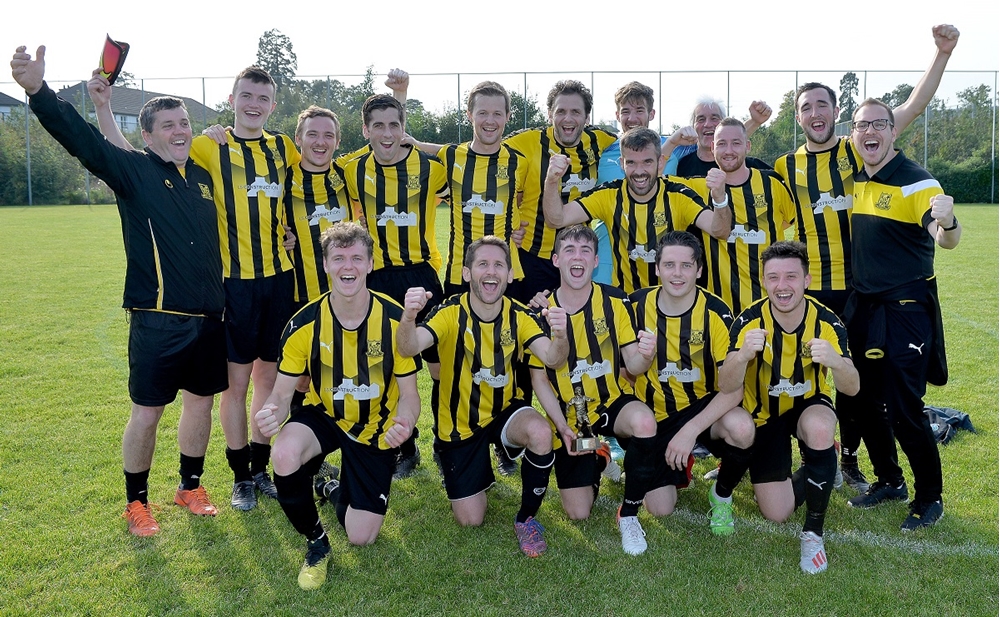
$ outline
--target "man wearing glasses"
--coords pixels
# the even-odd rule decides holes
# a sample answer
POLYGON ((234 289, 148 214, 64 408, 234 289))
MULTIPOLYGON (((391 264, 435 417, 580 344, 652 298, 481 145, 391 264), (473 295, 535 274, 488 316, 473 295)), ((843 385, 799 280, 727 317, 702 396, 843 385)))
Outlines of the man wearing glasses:
POLYGON ((957 246, 963 230, 953 212, 953 198, 944 194, 939 183, 926 171, 893 147, 897 134, 893 110, 879 100, 866 99, 855 113, 851 140, 865 167, 854 179, 852 230, 853 291, 845 310, 850 346, 861 377, 861 390, 853 401, 857 417, 876 418, 884 406, 891 428, 884 422, 865 422, 861 426, 877 479, 869 491, 848 501, 851 506, 869 508, 885 500, 906 500, 907 494, 893 439, 894 434, 908 459, 914 475, 915 494, 901 531, 911 531, 933 525, 943 515, 941 462, 929 421, 922 408, 927 382, 943 386, 947 379, 943 331, 933 266, 935 244, 948 250, 957 246))
MULTIPOLYGON (((854 176, 863 166, 850 139, 835 136, 835 125, 840 113, 835 93, 830 87, 811 81, 798 88, 795 98, 796 120, 804 132, 806 143, 796 151, 780 157, 773 166, 792 192, 796 210, 796 238, 808 246, 812 282, 808 293, 841 316, 851 289, 851 217, 854 176)), ((893 110, 897 132, 902 132, 921 114, 934 95, 959 36, 958 30, 950 25, 937 25, 932 28, 936 51, 933 61, 905 102, 893 110)), ((840 425, 841 465, 845 482, 863 495, 869 488, 868 482, 858 467, 857 454, 861 441, 860 426, 848 397, 838 392, 836 408, 840 425)), ((886 498, 906 499, 905 493, 895 497, 884 490, 867 498, 873 505, 886 498)))

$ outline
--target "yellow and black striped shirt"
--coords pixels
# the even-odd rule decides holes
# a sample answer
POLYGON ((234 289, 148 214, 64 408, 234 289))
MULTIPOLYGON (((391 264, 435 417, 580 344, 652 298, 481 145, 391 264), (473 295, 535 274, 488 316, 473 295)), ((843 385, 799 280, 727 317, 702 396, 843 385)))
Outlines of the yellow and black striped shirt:
POLYGON ((373 153, 368 152, 349 161, 344 169, 345 180, 356 218, 364 217, 367 227, 375 242, 374 270, 392 266, 408 266, 427 262, 436 270, 440 270, 442 263, 435 236, 436 206, 439 200, 448 196, 447 171, 436 158, 412 148, 407 156, 394 165, 383 165, 377 162, 373 153))
POLYGON ((932 222, 930 200, 933 196, 943 194, 942 186, 925 170, 897 150, 894 157, 870 179, 863 170, 858 176, 854 189, 854 208, 853 213, 855 290, 865 294, 880 294, 919 280, 934 278, 935 239, 927 232, 927 226, 932 222))
POLYGON ((449 297, 435 308, 421 325, 433 335, 440 359, 440 401, 434 417, 434 430, 438 439, 448 442, 463 441, 488 425, 515 400, 524 396, 515 383, 512 362, 522 356, 533 340, 545 336, 542 327, 530 311, 523 305, 504 297, 500 312, 494 320, 486 323, 478 318, 469 305, 469 292, 449 297))
MULTIPOLYGON (((568 316, 567 332, 569 351, 567 362, 555 369, 545 368, 540 359, 532 354, 530 364, 533 369, 544 369, 557 396, 566 409, 567 422, 572 429, 578 430, 575 408, 567 403, 574 397, 577 387, 582 388, 583 395, 592 399, 588 404, 588 419, 592 425, 599 421, 599 408, 610 404, 624 393, 633 394, 632 386, 621 377, 621 348, 636 342, 636 334, 629 299, 622 291, 614 287, 592 283, 591 297, 583 308, 568 316)), ((549 306, 559 306, 556 292, 549 296, 549 306)), ((561 442, 557 436, 554 443, 558 446, 561 442)))
POLYGON ((300 165, 294 165, 288 175, 284 192, 285 216, 296 237, 296 243, 293 255, 295 270, 295 301, 302 302, 313 300, 330 289, 329 278, 324 269, 322 251, 319 240, 322 233, 335 222, 351 219, 351 207, 340 170, 334 164, 325 172, 311 172, 303 170, 300 165))
POLYGON ((718 370, 726 358, 730 345, 729 331, 734 319, 731 309, 719 298, 697 287, 694 305, 681 315, 666 315, 658 307, 657 300, 662 286, 655 286, 636 291, 631 297, 637 328, 655 332, 657 339, 657 352, 653 363, 646 373, 636 376, 635 388, 637 396, 652 409, 658 422, 688 407, 700 399, 718 390, 718 370))
POLYGON ((660 177, 655 194, 648 202, 636 202, 629 193, 625 179, 611 181, 581 196, 578 200, 589 217, 603 221, 608 229, 613 257, 612 284, 628 293, 648 286, 656 281, 655 268, 656 245, 660 237, 670 231, 688 229, 702 213, 712 214, 701 197, 689 187, 660 177))
POLYGON ((841 321, 832 311, 808 296, 803 296, 806 306, 803 321, 794 332, 785 332, 773 317, 769 299, 764 298, 754 303, 738 316, 730 332, 730 352, 738 351, 742 347, 747 331, 761 328, 768 332, 764 349, 748 364, 744 380, 744 407, 752 416, 756 425, 760 426, 794 408, 799 401, 821 394, 831 397, 831 386, 827 383, 825 367, 812 361, 808 342, 817 337, 830 342, 837 354, 850 359, 846 329, 841 321))
POLYGON ((796 238, 807 245, 812 279, 809 290, 838 291, 851 288, 851 213, 853 205, 853 177, 862 167, 862 163, 849 138, 840 138, 833 148, 820 152, 809 152, 804 145, 793 153, 789 153, 777 159, 775 169, 791 190, 796 210, 796 238))
POLYGON ((525 158, 518 152, 503 143, 497 153, 485 155, 472 151, 470 142, 459 145, 449 145, 442 147, 437 156, 444 164, 448 174, 451 198, 449 249, 445 281, 454 284, 463 284, 462 269, 467 247, 474 241, 486 235, 494 235, 509 242, 512 254, 514 278, 523 278, 516 249, 511 239, 512 233, 520 227, 520 214, 517 202, 518 196, 523 190, 527 168, 525 158))
POLYGON ((322 405, 344 431, 358 442, 381 449, 390 449, 383 436, 393 426, 399 397, 397 378, 414 374, 417 369, 414 359, 401 356, 396 350, 396 332, 403 309, 388 297, 371 291, 369 314, 357 329, 345 329, 333 313, 327 292, 292 316, 282 336, 282 349, 278 364, 280 373, 293 376, 310 375, 311 386, 305 400, 307 404, 322 405))
POLYGON ((227 144, 221 146, 205 135, 196 136, 192 142, 191 158, 211 173, 215 190, 215 201, 218 212, 220 243, 224 277, 243 279, 264 278, 293 269, 292 259, 283 246, 285 232, 283 226, 285 222, 282 195, 288 169, 297 164, 300 156, 292 140, 284 135, 265 132, 259 139, 239 139, 229 131, 227 144))
POLYGON ((521 222, 528 222, 521 248, 543 259, 550 260, 557 230, 545 225, 542 205, 544 184, 550 158, 554 153, 569 156, 570 164, 561 181, 562 200, 564 204, 574 200, 581 194, 595 187, 601 151, 617 140, 617 136, 601 128, 588 126, 584 129, 579 143, 572 147, 564 147, 555 140, 552 126, 544 128, 529 129, 513 133, 504 142, 525 155, 528 161, 528 166, 520 212, 521 222))
MULTIPOLYGON (((705 272, 707 289, 733 308, 736 314, 764 295, 762 287, 763 278, 760 256, 771 243, 785 239, 784 230, 795 221, 795 207, 788 189, 774 171, 751 168, 749 178, 741 185, 727 185, 726 190, 732 211, 732 230, 727 241, 721 241, 704 232, 701 235, 706 254, 705 272)), ((704 178, 679 178, 678 180, 694 189, 706 200, 711 198, 704 178)))

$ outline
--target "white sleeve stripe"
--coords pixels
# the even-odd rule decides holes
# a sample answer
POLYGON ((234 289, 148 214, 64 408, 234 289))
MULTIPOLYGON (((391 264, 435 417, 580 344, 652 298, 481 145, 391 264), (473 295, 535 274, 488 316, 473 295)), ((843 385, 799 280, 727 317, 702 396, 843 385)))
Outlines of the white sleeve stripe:
POLYGON ((904 198, 920 191, 931 188, 936 188, 943 191, 940 184, 936 179, 931 178, 912 184, 901 187, 901 191, 904 198))

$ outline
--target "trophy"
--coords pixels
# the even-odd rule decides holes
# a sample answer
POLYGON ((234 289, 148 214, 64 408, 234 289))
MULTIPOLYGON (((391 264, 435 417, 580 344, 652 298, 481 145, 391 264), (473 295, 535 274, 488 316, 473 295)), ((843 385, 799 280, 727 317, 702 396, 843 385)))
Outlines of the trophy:
POLYGON ((596 400, 586 396, 583 391, 582 384, 574 384, 574 397, 568 403, 567 407, 571 406, 575 409, 576 420, 578 427, 578 435, 572 444, 567 444, 576 452, 586 452, 597 451, 599 444, 599 440, 594 434, 590 425, 587 404, 596 400))

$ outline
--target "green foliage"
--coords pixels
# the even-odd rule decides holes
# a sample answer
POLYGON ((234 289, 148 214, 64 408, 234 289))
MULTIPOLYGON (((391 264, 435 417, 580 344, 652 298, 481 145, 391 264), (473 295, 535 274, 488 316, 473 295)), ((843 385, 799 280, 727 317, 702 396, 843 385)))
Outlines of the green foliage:
POLYGON ((751 145, 751 155, 772 164, 779 156, 795 149, 804 142, 804 138, 799 127, 795 123, 794 91, 788 91, 784 95, 773 120, 767 125, 761 127, 750 137, 751 145))
POLYGON ((290 38, 276 29, 272 29, 265 32, 259 39, 256 64, 269 72, 276 83, 278 92, 283 91, 285 85, 294 79, 297 68, 297 57, 293 50, 293 46, 290 38))
POLYGON ((857 103, 854 98, 859 92, 859 81, 854 71, 845 73, 840 82, 840 89, 839 106, 841 110, 839 121, 843 122, 847 122, 852 120, 854 112, 857 107, 857 103))
MULTIPOLYGON (((41 127, 36 118, 32 117, 29 122, 29 136, 31 147, 31 185, 33 201, 37 203, 60 204, 72 204, 87 203, 88 174, 81 164, 41 127)), ((28 187, 27 176, 28 160, 25 136, 25 122, 22 110, 14 110, 8 118, 0 123, 0 206, 27 202, 28 187)), ((114 197, 110 190, 95 177, 89 176, 90 203, 113 203, 114 197)))

